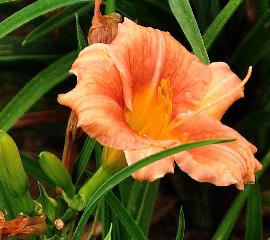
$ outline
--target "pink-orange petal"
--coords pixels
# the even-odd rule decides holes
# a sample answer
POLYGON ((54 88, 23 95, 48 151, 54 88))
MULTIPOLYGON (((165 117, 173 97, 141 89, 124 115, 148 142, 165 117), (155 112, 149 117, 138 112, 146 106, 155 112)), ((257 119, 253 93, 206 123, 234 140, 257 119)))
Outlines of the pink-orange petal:
MULTIPOLYGON (((167 173, 173 173, 174 171, 174 159, 173 155, 168 157, 164 158, 155 162, 144 167, 132 174, 133 178, 139 181, 146 181, 151 182, 157 179, 162 177, 167 173)), ((128 165, 130 165, 146 157, 164 150, 166 149, 165 147, 152 145, 152 146, 142 149, 133 150, 129 151, 124 151, 125 155, 128 165)))
POLYGON ((230 68, 226 63, 222 62, 214 62, 208 66, 211 71, 212 75, 211 81, 206 93, 204 97, 200 102, 199 109, 205 108, 205 112, 206 112, 211 116, 215 117, 217 119, 221 119, 223 115, 232 104, 238 99, 244 96, 243 90, 243 86, 239 87, 241 83, 241 81, 238 76, 233 73, 230 68), (220 99, 217 103, 217 99, 220 99), (216 102, 216 104, 210 105, 216 102))
POLYGON ((75 88, 68 93, 59 95, 58 102, 69 107, 78 115, 78 127, 80 127, 91 137, 96 139, 102 144, 106 146, 118 149, 132 149, 146 146, 147 139, 133 131, 127 124, 123 113, 124 105, 122 86, 118 70, 116 68, 112 60, 107 53, 108 46, 104 44, 93 44, 82 51, 74 63, 71 70, 77 77, 77 84, 75 88))
POLYGON ((256 152, 256 148, 238 133, 234 130, 224 125, 205 114, 199 114, 181 124, 180 124, 173 134, 178 135, 182 141, 186 142, 220 138, 236 138, 236 141, 206 146, 194 149, 188 151, 189 155, 185 156, 176 157, 176 162, 181 169, 197 181, 204 182, 210 182, 219 186, 226 186, 232 184, 236 184, 239 189, 243 189, 243 184, 253 182, 255 181, 255 172, 261 169, 261 165, 255 158, 253 154, 256 152))
POLYGON ((118 33, 115 39, 110 46, 109 54, 113 59, 119 71, 122 80, 125 102, 130 111, 132 108, 132 96, 145 87, 149 87, 149 97, 151 98, 158 87, 162 79, 169 79, 171 83, 174 93, 174 104, 176 111, 185 111, 197 104, 199 100, 203 97, 205 91, 211 78, 211 73, 207 66, 203 64, 193 55, 189 52, 167 32, 163 32, 159 30, 148 27, 143 27, 126 18, 124 22, 118 25, 118 33))

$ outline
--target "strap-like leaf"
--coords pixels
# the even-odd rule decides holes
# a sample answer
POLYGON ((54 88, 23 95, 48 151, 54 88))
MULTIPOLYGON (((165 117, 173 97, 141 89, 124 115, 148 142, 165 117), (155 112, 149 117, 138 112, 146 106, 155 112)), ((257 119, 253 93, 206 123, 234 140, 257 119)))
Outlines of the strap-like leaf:
POLYGON ((138 240, 145 240, 147 239, 140 228, 139 227, 136 223, 135 221, 117 197, 111 192, 109 192, 105 197, 105 199, 107 203, 110 207, 114 213, 119 219, 129 234, 131 238, 131 239, 138 240))
POLYGON ((61 82, 69 76, 69 71, 70 67, 76 56, 76 52, 71 52, 53 63, 39 73, 26 84, 19 92, 6 106, 0 113, 0 129, 9 130, 16 121, 44 94, 56 85, 61 82))
POLYGON ((52 0, 39 0, 35 2, 14 13, 14 14, 10 16, 0 23, 0 38, 1 38, 28 22, 42 15, 65 6, 77 4, 83 2, 88 2, 88 3, 93 0, 56 0, 58 1, 52 0))
POLYGON ((90 7, 87 3, 86 7, 84 3, 84 7, 78 8, 78 6, 74 6, 66 7, 64 11, 57 15, 51 17, 46 21, 31 31, 25 38, 23 42, 23 45, 36 41, 40 39, 45 35, 49 33, 55 29, 60 27, 68 23, 74 19, 73 15, 75 12, 79 15, 83 14, 89 11, 90 7))
POLYGON ((228 140, 229 139, 216 139, 212 140, 208 140, 197 142, 190 143, 171 148, 145 158, 121 170, 114 175, 110 178, 99 188, 97 190, 92 196, 89 200, 87 205, 79 222, 72 239, 74 240, 81 239, 81 235, 86 224, 97 201, 102 197, 110 190, 122 181, 128 177, 134 172, 143 167, 156 161, 169 156, 176 153, 194 148, 223 142, 232 141, 232 139, 228 140))
POLYGON ((220 12, 218 15, 207 29, 205 33, 203 35, 203 39, 205 44, 205 48, 208 50, 210 48, 220 32, 221 32, 225 25, 231 17, 233 14, 238 8, 243 1, 244 0, 230 0, 226 5, 220 12))
POLYGON ((194 52, 198 57, 201 61, 207 64, 210 62, 206 51, 202 37, 195 18, 190 5, 189 0, 169 0, 169 3, 172 11, 178 22, 184 33, 190 44, 191 45, 194 52))
MULTIPOLYGON (((246 190, 245 190, 241 192, 240 192, 231 205, 214 235, 212 239, 213 240, 225 240, 229 239, 229 237, 234 226, 239 216, 240 212, 244 205, 246 198, 246 190)), ((258 181, 267 168, 269 167, 270 163, 270 151, 268 151, 268 152, 265 156, 262 161, 263 168, 256 175, 256 180, 258 181)))
POLYGON ((247 189, 247 219, 246 223, 245 240, 251 240, 258 239, 258 240, 262 239, 262 224, 263 226, 262 219, 262 209, 261 194, 260 189, 258 183, 254 184, 256 185, 249 185, 247 189))
POLYGON ((184 239, 185 223, 184 213, 182 207, 180 209, 179 215, 179 219, 178 226, 177 235, 175 240, 182 240, 184 239))
POLYGON ((154 181, 156 182, 148 183, 134 181, 130 194, 130 196, 128 202, 127 208, 136 221, 137 223, 140 227, 145 235, 148 235, 148 232, 152 216, 155 201, 159 186, 159 180, 154 181))

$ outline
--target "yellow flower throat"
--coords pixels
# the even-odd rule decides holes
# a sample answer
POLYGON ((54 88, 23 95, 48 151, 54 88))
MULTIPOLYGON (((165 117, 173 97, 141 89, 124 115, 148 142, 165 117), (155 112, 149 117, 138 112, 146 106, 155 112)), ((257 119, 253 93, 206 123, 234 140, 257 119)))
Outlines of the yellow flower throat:
POLYGON ((137 132, 142 135, 146 135, 152 138, 157 139, 166 139, 167 133, 167 128, 169 123, 171 119, 172 111, 172 105, 173 91, 171 87, 169 79, 166 78, 161 80, 160 84, 153 94, 150 93, 152 89, 148 86, 135 93, 133 97, 132 107, 132 111, 126 110, 125 115, 126 120, 130 127, 137 132))

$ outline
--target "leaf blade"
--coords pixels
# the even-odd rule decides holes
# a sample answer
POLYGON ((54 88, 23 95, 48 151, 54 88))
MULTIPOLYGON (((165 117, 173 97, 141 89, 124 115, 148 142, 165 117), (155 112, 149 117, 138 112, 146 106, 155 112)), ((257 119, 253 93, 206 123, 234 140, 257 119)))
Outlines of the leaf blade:
MULTIPOLYGON (((241 210, 244 205, 246 198, 246 190, 240 192, 234 200, 229 209, 226 213, 222 221, 219 225, 213 237, 212 236, 212 240, 224 240, 228 239, 233 228, 237 220, 241 210)), ((263 168, 256 175, 256 180, 258 181, 261 177, 267 168, 270 164, 270 149, 264 157, 262 161, 263 168)))
POLYGON ((144 235, 142 231, 131 216, 118 198, 111 192, 109 192, 105 197, 105 199, 107 203, 113 211, 114 213, 119 219, 122 223, 127 231, 130 235, 131 239, 145 240, 147 239, 145 235, 144 235))
POLYGON ((169 0, 169 4, 172 11, 178 22, 189 42, 194 52, 198 57, 201 61, 207 64, 210 63, 202 37, 197 23, 188 0, 169 0))
POLYGON ((87 139, 84 144, 83 148, 79 156, 79 158, 77 162, 76 163, 74 172, 75 182, 77 184, 85 169, 92 153, 94 149, 96 142, 94 139, 88 138, 87 139))
POLYGON ((57 15, 50 18, 46 21, 35 28, 29 33, 25 37, 23 42, 22 45, 25 45, 38 40, 55 29, 60 27, 68 23, 73 20, 73 13, 75 13, 75 12, 79 15, 85 13, 89 10, 90 6, 84 6, 78 9, 78 7, 72 5, 72 6, 65 8, 63 12, 62 12, 57 15))
POLYGON ((65 79, 69 76, 69 69, 72 63, 76 56, 76 52, 71 52, 53 63, 39 73, 26 84, 5 107, 0 113, 0 128, 4 130, 9 130, 12 126, 32 105, 44 94, 53 87, 65 79), (25 103, 22 105, 21 103, 25 103))
POLYGON ((230 0, 226 5, 220 12, 214 20, 207 29, 203 35, 203 39, 205 44, 205 48, 208 50, 216 39, 219 33, 221 32, 225 25, 231 17, 233 14, 238 8, 243 1, 244 0, 230 0))
POLYGON ((183 240, 184 238, 185 225, 185 221, 184 214, 182 206, 180 209, 179 216, 179 220, 178 224, 177 235, 175 240, 183 240))
POLYGON ((56 0, 58 1, 52 0, 39 0, 31 4, 16 12, 10 16, 0 23, 0 38, 1 38, 23 25, 32 20, 44 14, 65 6, 76 4, 82 2, 89 2, 89 0, 56 0))
POLYGON ((112 236, 112 225, 111 223, 109 231, 105 238, 103 239, 106 240, 111 240, 112 238, 111 234, 112 236))
POLYGON ((92 196, 89 200, 87 205, 80 220, 72 238, 74 240, 80 239, 83 229, 97 201, 102 197, 110 190, 137 170, 151 163, 168 156, 176 153, 182 151, 210 144, 214 144, 228 141, 232 141, 232 139, 216 139, 212 140, 209 140, 191 143, 186 144, 168 149, 156 154, 152 155, 141 160, 136 163, 129 166, 125 168, 118 172, 106 181, 92 196))
POLYGON ((249 185, 247 191, 247 218, 246 223, 245 240, 262 239, 262 224, 263 226, 262 219, 262 209, 261 194, 260 189, 258 183, 254 185, 249 185))

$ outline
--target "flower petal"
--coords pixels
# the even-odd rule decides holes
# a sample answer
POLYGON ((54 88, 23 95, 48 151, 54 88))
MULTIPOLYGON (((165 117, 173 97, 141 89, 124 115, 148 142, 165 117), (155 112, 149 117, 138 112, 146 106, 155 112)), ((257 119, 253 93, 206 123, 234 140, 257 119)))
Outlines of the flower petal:
POLYGON ((113 59, 120 73, 122 81, 125 102, 127 107, 132 110, 132 97, 143 88, 149 87, 149 97, 151 98, 159 86, 162 79, 170 79, 175 98, 174 101, 177 111, 185 111, 198 102, 203 96, 211 77, 211 73, 205 64, 200 63, 198 58, 190 53, 168 33, 148 27, 143 27, 126 18, 124 22, 118 25, 118 33, 115 39, 110 46, 109 54, 113 59))
POLYGON ((205 108, 205 112, 206 112, 211 116, 215 117, 217 119, 221 119, 223 115, 232 104, 238 99, 244 96, 243 90, 243 86, 240 85, 242 81, 238 78, 238 76, 234 74, 226 63, 220 62, 212 63, 208 66, 212 73, 212 78, 210 84, 206 93, 204 97, 200 102, 199 109, 205 108))
POLYGON ((78 115, 78 126, 83 128, 84 131, 91 137, 96 139, 102 144, 106 146, 118 149, 132 149, 140 147, 144 147, 147 145, 147 141, 145 137, 139 135, 130 128, 127 124, 123 113, 124 105, 121 80, 120 79, 119 73, 108 53, 108 46, 104 44, 93 44, 82 51, 74 63, 71 70, 77 77, 77 84, 75 88, 66 94, 59 95, 58 102, 69 107, 78 115))
MULTIPOLYGON (((173 90, 173 118, 177 117, 182 114, 186 114, 188 112, 193 111, 197 109, 198 105, 205 94, 208 88, 209 83, 212 76, 208 66, 200 62, 198 58, 185 50, 186 51, 183 57, 177 61, 170 62, 170 65, 175 67, 177 69, 172 77, 171 83, 173 90)), ((178 56, 180 53, 181 52, 176 52, 178 56)))
MULTIPOLYGON (((133 178, 140 181, 148 181, 150 182, 162 177, 167 173, 173 173, 174 171, 174 157, 172 156, 168 156, 170 157, 164 158, 155 162, 144 167, 132 174, 133 178)), ((130 165, 146 157, 164 150, 167 148, 165 147, 152 145, 152 146, 142 149, 133 150, 129 151, 124 151, 125 155, 128 165, 130 165)))
POLYGON ((189 150, 185 157, 181 156, 175 156, 176 162, 181 169, 197 181, 204 182, 210 182, 219 186, 226 186, 232 184, 236 184, 239 189, 243 189, 243 184, 253 182, 255 181, 255 172, 261 169, 261 164, 255 159, 253 155, 256 151, 256 148, 238 133, 234 130, 224 125, 205 114, 198 114, 187 121, 180 124, 173 134, 178 135, 183 142, 220 138, 236 138, 236 141, 211 145, 189 150))

